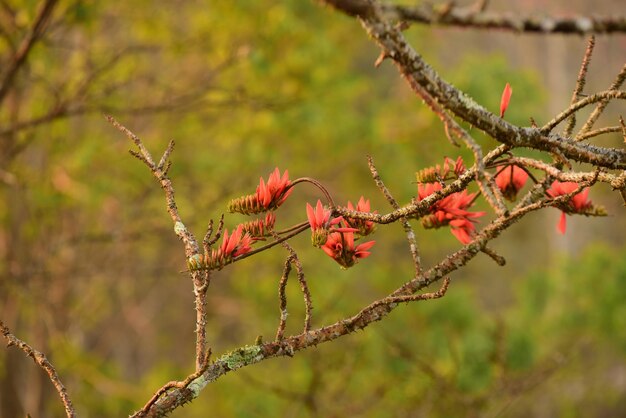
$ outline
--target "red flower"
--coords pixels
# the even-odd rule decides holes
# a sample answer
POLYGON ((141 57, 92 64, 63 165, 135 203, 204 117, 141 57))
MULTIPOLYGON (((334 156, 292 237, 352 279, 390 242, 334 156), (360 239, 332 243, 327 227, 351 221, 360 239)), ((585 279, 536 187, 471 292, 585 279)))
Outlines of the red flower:
POLYGON ((515 165, 509 165, 499 172, 496 176, 495 180, 496 184, 503 194, 506 199, 510 201, 514 200, 517 194, 525 184, 528 178, 528 173, 521 168, 515 165))
MULTIPOLYGON (((557 206, 562 210, 560 221, 557 226, 558 231, 563 235, 566 231, 566 214, 589 214, 593 209, 592 201, 587 199, 589 191, 589 188, 584 188, 582 191, 572 196, 570 200, 557 206)), ((557 180, 552 183, 551 188, 547 190, 548 195, 554 198, 560 196, 572 193, 580 187, 576 182, 561 182, 557 180)))
POLYGON ((465 170, 464 162, 461 156, 459 156, 456 161, 449 158, 445 157, 443 166, 437 165, 433 167, 429 167, 416 172, 416 178, 418 183, 429 183, 442 181, 461 176, 465 170), (450 174, 451 166, 453 171, 454 175, 447 176, 450 174))
POLYGON ((321 247, 324 252, 343 267, 346 268, 353 266, 359 259, 368 257, 371 253, 368 251, 375 243, 375 241, 369 241, 361 244, 355 247, 354 232, 336 232, 331 232, 328 236, 326 243, 321 247))
POLYGON ((504 115, 506 110, 507 110, 512 93, 512 89, 508 82, 506 84, 501 97, 500 112, 500 117, 501 119, 504 115))
MULTIPOLYGON (((450 225, 452 234, 462 243, 466 244, 470 242, 475 231, 476 217, 485 216, 486 212, 472 212, 465 210, 472 205, 474 198, 477 194, 469 194, 465 191, 453 193, 438 201, 430 207, 431 215, 422 218, 422 225, 426 228, 437 228, 450 225)), ((437 191, 443 189, 440 183, 427 183, 425 184, 418 184, 418 198, 421 200, 437 191)))
MULTIPOLYGON (((312 242, 314 246, 319 247, 326 242, 330 226, 339 224, 344 219, 341 217, 331 219, 331 210, 324 208, 319 198, 315 209, 308 203, 306 204, 307 216, 312 232, 312 242)), ((336 228, 337 231, 352 232, 356 231, 356 229, 350 228, 336 228)))
POLYGON ((254 239, 249 234, 243 231, 243 225, 239 225, 232 233, 229 237, 228 230, 224 230, 224 233, 221 246, 216 250, 212 250, 211 254, 205 254, 204 266, 209 269, 220 269, 230 262, 234 258, 252 251, 251 245, 254 239))
POLYGON ((276 219, 276 215, 272 212, 268 212, 264 219, 258 219, 241 224, 243 232, 248 234, 252 237, 253 241, 258 240, 264 240, 264 236, 265 237, 269 235, 269 231, 273 229, 276 219))
POLYGON ((315 209, 307 202, 306 208, 307 212, 307 216, 311 229, 313 230, 321 228, 325 228, 328 226, 331 214, 331 211, 323 207, 321 200, 318 199, 317 204, 315 209))
POLYGON ((269 176, 267 183, 264 182, 263 178, 260 178, 260 183, 256 190, 256 196, 262 207, 266 209, 274 209, 281 205, 291 193, 293 189, 289 188, 291 183, 289 180, 288 170, 285 171, 281 178, 278 166, 269 176))
MULTIPOLYGON (((345 220, 348 225, 349 226, 358 230, 360 236, 365 236, 371 234, 375 229, 375 225, 373 221, 364 220, 360 219, 346 218, 345 220)), ((368 213, 370 212, 370 203, 369 199, 365 200, 363 196, 361 196, 355 208, 352 203, 348 200, 347 207, 349 210, 368 213)), ((376 211, 372 213, 378 213, 376 211)))
POLYGON ((279 169, 277 167, 269 176, 267 183, 261 178, 255 194, 249 195, 234 199, 229 202, 228 209, 231 212, 238 212, 244 214, 250 214, 259 213, 278 208, 287 198, 292 193, 291 183, 289 179, 288 171, 287 169, 281 177, 279 169))

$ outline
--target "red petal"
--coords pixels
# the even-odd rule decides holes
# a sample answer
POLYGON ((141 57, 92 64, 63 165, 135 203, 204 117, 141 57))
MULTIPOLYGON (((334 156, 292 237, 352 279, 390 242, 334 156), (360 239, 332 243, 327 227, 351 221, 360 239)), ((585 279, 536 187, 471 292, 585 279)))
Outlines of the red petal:
POLYGON ((503 117, 506 110, 507 110, 512 93, 512 89, 508 82, 506 84, 502 94, 500 108, 500 115, 501 119, 503 117))
POLYGON ((311 229, 315 229, 316 225, 316 220, 314 211, 312 206, 308 203, 306 205, 307 218, 309 222, 311 229))
POLYGON ((557 226, 558 231, 562 234, 565 234, 566 230, 566 216, 565 212, 561 212, 561 215, 560 220, 557 226))
POLYGON ((356 247, 357 252, 361 252, 369 250, 375 243, 376 242, 374 239, 373 241, 369 241, 361 244, 356 247))
POLYGON ((322 201, 318 199, 316 206, 315 213, 316 226, 320 227, 324 224, 326 220, 325 211, 321 202, 322 201))
POLYGON ((224 231, 222 244, 220 248, 220 249, 224 255, 226 253, 226 249, 228 245, 229 241, 229 236, 228 231, 226 228, 224 231))
POLYGON ((463 229, 451 228, 451 231, 454 236, 463 244, 467 244, 471 242, 471 238, 469 234, 463 229))
POLYGON ((370 208, 370 204, 369 200, 365 200, 363 196, 361 196, 358 202, 357 207, 359 211, 368 212, 369 212, 370 208))
POLYGON ((361 252, 357 252, 355 255, 356 258, 367 258, 370 254, 371 256, 371 252, 363 251, 359 251, 361 252))
POLYGON ((335 253, 334 249, 330 248, 325 245, 320 248, 330 257, 334 259, 335 253))
POLYGON ((238 228, 233 231, 228 242, 228 244, 224 252, 225 254, 229 254, 233 252, 239 243, 241 238, 242 231, 242 227, 240 224, 238 228))

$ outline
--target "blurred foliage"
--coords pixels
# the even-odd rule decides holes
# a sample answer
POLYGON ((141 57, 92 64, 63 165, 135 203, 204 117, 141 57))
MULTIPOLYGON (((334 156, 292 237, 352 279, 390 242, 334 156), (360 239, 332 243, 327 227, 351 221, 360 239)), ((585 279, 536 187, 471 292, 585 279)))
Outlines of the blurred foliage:
MULTIPOLYGON (((182 273, 185 257, 165 211, 163 196, 146 168, 126 153, 131 144, 100 115, 108 112, 143 138, 150 150, 158 156, 171 137, 177 141, 171 173, 182 218, 201 237, 209 219, 218 219, 231 198, 254 191, 259 176, 265 177, 275 166, 290 170, 292 178, 311 175, 326 184, 338 202, 356 201, 363 193, 381 214, 389 208, 369 177, 365 156, 372 155, 386 183, 401 203, 415 196, 414 171, 452 156, 470 154, 449 144, 438 120, 415 98, 389 62, 374 70, 377 51, 355 22, 313 2, 291 0, 219 2, 133 0, 129 2, 61 1, 45 40, 37 44, 0 112, 0 124, 5 128, 44 117, 59 106, 65 112, 30 127, 9 132, 1 131, 0 175, 0 315, 17 335, 50 355, 63 378, 81 416, 120 416, 140 407, 165 382, 186 377, 193 367, 195 314, 190 283, 182 273)), ((624 248, 594 247, 575 261, 568 257, 535 270, 532 260, 545 261, 554 248, 546 247, 541 219, 531 218, 502 237, 502 248, 510 267, 496 270, 485 256, 455 275, 448 295, 440 300, 401 307, 386 320, 362 332, 289 358, 275 359, 228 375, 208 387, 196 401, 172 416, 264 417, 269 416, 480 416, 505 412, 509 416, 590 416, 624 407, 624 310, 626 271, 624 248)), ((315 327, 336 321, 401 285, 412 276, 410 258, 398 224, 378 228, 373 256, 344 272, 302 236, 292 240, 303 262, 313 296, 315 327)), ((216 354, 253 341, 260 334, 273 339, 278 319, 277 285, 286 253, 277 248, 216 273, 209 292, 209 341, 216 354)), ((501 54, 468 55, 452 67, 439 58, 431 29, 412 28, 407 33, 418 50, 449 80, 495 111, 505 82, 511 82, 515 92, 506 118, 521 124, 543 111, 547 93, 535 71, 512 67, 501 54)), ((0 416, 63 416, 50 385, 20 353, 0 349, 0 416)), ((447 230, 418 231, 424 262, 430 265, 459 244, 447 230)), ((7 55, 11 43, 22 38, 35 14, 36 1, 9 0, 16 27, 0 43, 0 54, 7 55)), ((304 220, 304 203, 319 198, 313 187, 300 187, 279 212, 279 228, 304 220)), ((289 313, 288 333, 299 333, 304 310, 294 277, 288 285, 289 313)), ((229 229, 245 218, 228 214, 226 224, 229 229)))

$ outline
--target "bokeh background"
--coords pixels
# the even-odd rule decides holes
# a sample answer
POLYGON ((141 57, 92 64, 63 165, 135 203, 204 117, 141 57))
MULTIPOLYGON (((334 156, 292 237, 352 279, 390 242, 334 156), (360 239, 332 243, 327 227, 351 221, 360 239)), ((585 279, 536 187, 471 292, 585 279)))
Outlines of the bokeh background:
MULTIPOLYGON (((357 22, 313 1, 149 1, 106 2, 60 1, 46 36, 37 44, 0 109, 0 318, 21 338, 48 354, 64 381, 81 417, 124 416, 141 407, 162 383, 184 377, 194 370, 194 316, 192 286, 184 274, 185 256, 165 210, 164 196, 146 168, 126 152, 132 144, 103 119, 109 113, 138 134, 157 156, 171 139, 177 140, 171 173, 181 214, 187 226, 201 237, 209 219, 218 219, 230 199, 249 192, 276 166, 290 171, 292 178, 310 176, 324 182, 339 203, 366 195, 379 213, 390 210, 369 176, 365 156, 372 155, 384 180, 401 203, 415 196, 414 171, 451 157, 471 155, 448 144, 440 123, 411 92, 390 63, 373 68, 378 51, 357 22)), ((589 195, 611 213, 607 218, 570 218, 566 236, 555 233, 559 212, 554 208, 528 216, 491 245, 509 261, 504 268, 482 255, 454 275, 452 286, 444 299, 398 307, 389 318, 353 335, 288 358, 273 359, 224 376, 173 417, 456 417, 563 417, 620 416, 626 413, 626 217, 619 196, 600 184, 589 195)), ((414 26, 405 33, 418 51, 447 79, 495 112, 504 83, 511 83, 514 92, 506 119, 526 126, 531 116, 541 125, 568 104, 586 42, 581 36, 546 36, 414 26)), ((410 279, 411 263, 400 225, 379 227, 372 256, 345 272, 301 236, 292 241, 303 262, 314 300, 314 326, 335 322, 410 279)), ((286 253, 279 247, 216 273, 209 292, 209 341, 216 355, 254 341, 259 334, 272 339, 278 320, 277 285, 286 253)), ((63 417, 62 408, 46 376, 16 349, 0 349, 0 417, 63 417)), ((623 13, 622 1, 563 1, 491 1, 492 10, 540 14, 623 13)), ((606 89, 625 61, 626 36, 599 36, 585 92, 606 89)), ((7 58, 36 15, 37 1, 11 0, 0 6, 0 55, 7 58)), ((447 230, 422 230, 416 223, 424 264, 431 265, 460 245, 447 230)), ((320 196, 311 186, 299 187, 278 214, 280 227, 305 220, 304 205, 320 196)), ((289 333, 300 332, 303 316, 301 297, 294 279, 289 283, 289 333)), ((612 104, 601 123, 614 125, 621 108, 612 104)), ((608 135, 597 143, 623 147, 620 135, 608 135)), ((246 218, 228 214, 226 224, 230 228, 246 218)), ((495 142, 474 131, 483 147, 495 142)))

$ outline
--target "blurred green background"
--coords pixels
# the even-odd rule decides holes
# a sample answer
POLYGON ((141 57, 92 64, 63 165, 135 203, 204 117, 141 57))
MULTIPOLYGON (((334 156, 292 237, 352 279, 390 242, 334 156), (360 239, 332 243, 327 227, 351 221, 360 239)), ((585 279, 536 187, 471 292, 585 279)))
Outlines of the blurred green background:
MULTIPOLYGON (((171 172, 181 216, 200 238, 209 219, 218 219, 230 199, 249 192, 276 166, 289 170, 292 178, 310 176, 324 182, 339 203, 366 195, 380 213, 390 210, 369 176, 365 156, 372 155, 385 182, 401 203, 415 197, 414 171, 461 154, 471 161, 470 154, 447 143, 441 124, 410 91, 390 62, 373 68, 378 51, 357 22, 313 1, 160 1, 96 2, 60 0, 45 38, 36 45, 0 107, 0 317, 16 335, 48 354, 64 381, 81 417, 124 416, 141 407, 158 387, 194 371, 194 319, 192 285, 184 274, 185 256, 165 210, 164 196, 146 168, 126 152, 132 144, 103 119, 109 113, 138 134, 153 153, 159 156, 170 139, 177 140, 171 172)), ((482 255, 454 275, 452 286, 444 299, 399 307, 390 317, 361 332, 287 358, 273 359, 228 375, 207 387, 196 401, 171 415, 177 417, 433 417, 562 417, 619 416, 626 413, 626 217, 618 195, 598 184, 589 196, 609 210, 609 218, 569 218, 567 235, 556 235, 557 209, 530 215, 491 245, 509 261, 502 269, 482 255)), ((495 112, 504 83, 510 82, 514 91, 506 119, 525 126, 532 115, 540 125, 568 104, 586 41, 582 38, 412 27, 405 34, 441 75, 495 112)), ((315 328, 355 313, 411 278, 411 263, 400 225, 378 227, 373 255, 346 272, 310 244, 308 235, 292 241, 301 257, 313 296, 315 328)), ((209 341, 216 355, 253 341, 259 335, 272 339, 278 322, 277 286, 286 253, 279 247, 216 273, 209 292, 209 341)), ((0 349, 0 417, 64 417, 63 410, 46 376, 16 349, 0 349)), ((36 15, 37 1, 2 1, 0 51, 4 66, 36 15)), ((623 64, 626 37, 599 37, 586 91, 605 90, 623 64)), ((621 1, 593 2, 492 2, 493 9, 525 13, 617 13, 621 1)), ((424 263, 430 266, 460 245, 448 230, 423 230, 416 225, 424 263)), ((305 205, 321 196, 310 186, 299 187, 279 212, 279 227, 305 220, 305 205)), ((295 279, 289 281, 289 334, 301 331, 304 309, 295 279)), ((616 134, 597 141, 606 146, 620 146, 621 138, 616 134)), ((225 225, 230 228, 246 218, 228 214, 225 225)), ((620 109, 610 107, 604 123, 613 122, 620 109)), ((495 142, 473 131, 483 146, 490 147, 495 142)))

